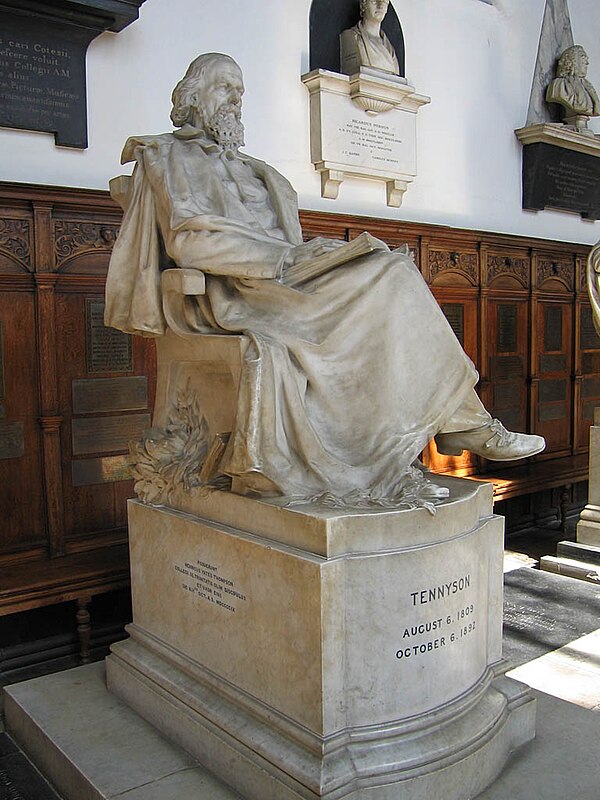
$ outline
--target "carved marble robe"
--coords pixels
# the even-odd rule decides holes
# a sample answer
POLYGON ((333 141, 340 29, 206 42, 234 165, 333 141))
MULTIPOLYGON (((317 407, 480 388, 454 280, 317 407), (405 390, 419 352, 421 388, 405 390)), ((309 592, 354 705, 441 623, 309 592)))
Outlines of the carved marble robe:
POLYGON ((222 468, 253 486, 253 477, 265 478, 284 495, 309 496, 328 491, 340 497, 355 490, 379 496, 391 496, 416 457, 433 435, 443 429, 462 429, 482 424, 482 418, 452 425, 452 415, 470 405, 490 419, 472 391, 478 377, 411 258, 402 252, 377 252, 360 258, 294 290, 277 280, 284 255, 302 241, 295 193, 284 177, 262 162, 240 155, 266 188, 278 229, 266 231, 250 208, 224 186, 205 140, 169 134, 128 141, 123 160, 136 159, 133 193, 111 261, 107 285, 106 323, 132 333, 159 335, 165 331, 159 285, 161 237, 168 257, 180 267, 201 269, 206 275, 206 294, 191 300, 181 325, 187 330, 248 334, 253 343, 242 377, 236 425, 222 468))

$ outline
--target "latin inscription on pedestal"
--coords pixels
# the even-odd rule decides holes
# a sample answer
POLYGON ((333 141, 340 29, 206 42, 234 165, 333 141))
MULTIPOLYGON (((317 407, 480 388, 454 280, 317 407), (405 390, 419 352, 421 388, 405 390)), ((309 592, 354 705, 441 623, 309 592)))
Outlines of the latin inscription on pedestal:
POLYGON ((248 599, 245 593, 237 587, 236 582, 217 565, 206 561, 195 559, 175 564, 174 569, 180 577, 182 590, 198 597, 215 607, 221 608, 225 613, 235 613, 241 603, 245 603, 248 599))
POLYGON ((0 9, 0 126, 55 133, 56 143, 65 146, 83 148, 87 147, 85 55, 88 44, 98 32, 81 26, 57 23, 30 15, 9 13, 0 9))
POLYGON ((536 143, 525 146, 523 150, 523 207, 527 209, 540 210, 547 207, 576 212, 587 218, 595 220, 600 218, 600 158, 591 155, 544 143, 536 143))
POLYGON ((133 353, 131 336, 115 329, 104 326, 104 302, 88 299, 86 303, 86 360, 88 373, 129 372, 133 370, 133 353))

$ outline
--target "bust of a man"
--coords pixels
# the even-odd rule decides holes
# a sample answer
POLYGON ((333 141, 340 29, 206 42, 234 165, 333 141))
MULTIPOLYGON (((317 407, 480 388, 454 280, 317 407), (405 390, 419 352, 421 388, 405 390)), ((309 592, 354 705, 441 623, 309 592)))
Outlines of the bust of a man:
POLYGON ((573 45, 563 52, 559 59, 557 69, 557 76, 548 87, 546 94, 546 102, 560 104, 564 110, 564 123, 581 132, 591 133, 588 128, 588 120, 594 116, 600 116, 600 101, 594 87, 586 78, 589 60, 584 48, 578 45, 573 45))
POLYGON ((360 8, 361 18, 357 25, 343 32, 340 36, 341 72, 350 75, 357 73, 361 67, 365 66, 376 69, 389 74, 399 75, 399 63, 394 48, 386 35, 381 29, 381 24, 388 10, 389 0, 360 0, 360 8))

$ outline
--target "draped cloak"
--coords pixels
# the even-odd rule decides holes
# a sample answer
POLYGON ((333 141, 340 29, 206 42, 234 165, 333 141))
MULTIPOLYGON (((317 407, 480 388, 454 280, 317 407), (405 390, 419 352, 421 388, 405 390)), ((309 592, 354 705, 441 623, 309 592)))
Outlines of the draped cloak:
POLYGON ((414 263, 407 253, 378 251, 359 258, 295 289, 278 280, 285 254, 302 242, 296 195, 288 181, 267 164, 240 154, 266 188, 284 240, 264 229, 246 205, 224 186, 202 141, 168 134, 128 140, 122 161, 136 160, 128 207, 111 259, 106 292, 106 324, 130 333, 159 336, 167 330, 160 296, 160 270, 168 259, 181 268, 202 270, 206 276, 206 294, 189 300, 181 327, 189 331, 248 335, 252 342, 243 367, 235 428, 222 467, 226 473, 251 480, 253 475, 265 476, 283 495, 309 496, 327 491, 340 497, 355 490, 381 496, 393 495, 416 456, 471 394, 478 377, 414 263))

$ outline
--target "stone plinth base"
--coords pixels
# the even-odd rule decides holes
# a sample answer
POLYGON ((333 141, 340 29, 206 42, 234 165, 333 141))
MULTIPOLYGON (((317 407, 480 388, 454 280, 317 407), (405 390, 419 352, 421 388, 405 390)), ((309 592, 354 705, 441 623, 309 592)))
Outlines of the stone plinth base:
POLYGON ((427 510, 349 513, 305 507, 285 510, 265 502, 247 500, 240 507, 226 494, 212 495, 212 504, 229 506, 229 524, 213 522, 178 511, 148 507, 131 500, 129 509, 134 617, 129 640, 116 644, 106 664, 109 689, 250 800, 335 799, 410 800, 467 800, 482 791, 501 770, 510 752, 534 736, 534 704, 526 687, 504 677, 505 664, 501 661, 503 524, 491 514, 491 486, 446 478, 451 495, 433 517, 427 510), (250 531, 258 517, 264 520, 265 536, 250 531), (279 541, 276 522, 287 523, 279 541), (256 509, 253 519, 235 511, 256 509))

